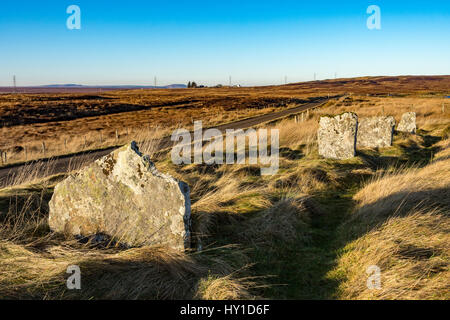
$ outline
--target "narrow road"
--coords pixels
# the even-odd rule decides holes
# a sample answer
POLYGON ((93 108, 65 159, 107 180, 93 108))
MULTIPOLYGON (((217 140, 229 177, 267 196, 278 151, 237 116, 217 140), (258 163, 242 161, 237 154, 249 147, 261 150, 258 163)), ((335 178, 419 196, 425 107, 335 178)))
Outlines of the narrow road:
MULTIPOLYGON (((330 99, 322 98, 314 102, 309 103, 296 107, 247 119, 233 122, 213 127, 222 131, 229 129, 245 129, 276 120, 281 119, 288 116, 297 114, 304 111, 318 107, 330 99)), ((117 147, 113 147, 105 149, 73 155, 61 156, 50 159, 52 165, 45 168, 45 175, 47 176, 68 171, 74 163, 80 163, 87 160, 93 161, 102 157, 112 152, 117 147)), ((0 189, 10 185, 13 177, 19 176, 23 170, 29 170, 31 163, 40 163, 40 164, 50 161, 47 159, 35 161, 27 164, 14 165, 4 168, 0 168, 0 189)), ((161 142, 160 145, 162 149, 170 147, 172 143, 169 137, 164 137, 161 142)))

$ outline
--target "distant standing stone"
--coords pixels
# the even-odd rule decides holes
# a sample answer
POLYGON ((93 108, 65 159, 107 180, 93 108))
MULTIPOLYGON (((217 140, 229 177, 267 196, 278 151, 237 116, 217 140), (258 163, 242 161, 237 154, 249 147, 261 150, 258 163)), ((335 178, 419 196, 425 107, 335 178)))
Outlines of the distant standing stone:
POLYGON ((358 124, 357 137, 357 147, 380 148, 392 146, 394 128, 395 126, 395 119, 391 116, 388 117, 382 116, 378 117, 374 117, 366 118, 361 118, 358 124))
POLYGON ((50 209, 49 220, 50 227, 53 231, 80 236, 87 236, 105 234, 114 238, 118 241, 130 246, 145 245, 162 245, 178 249, 183 249, 190 246, 190 234, 191 214, 189 188, 185 183, 176 180, 170 176, 159 172, 149 158, 141 154, 135 142, 121 148, 102 158, 56 185, 52 198, 49 204, 50 209))
POLYGON ((397 128, 397 131, 402 132, 411 133, 415 134, 417 129, 416 124, 416 113, 414 112, 410 112, 403 114, 400 122, 397 128))
POLYGON ((333 117, 321 117, 319 125, 318 136, 319 154, 326 158, 345 160, 354 157, 356 153, 356 140, 358 121, 357 115, 353 113, 346 113, 333 117))

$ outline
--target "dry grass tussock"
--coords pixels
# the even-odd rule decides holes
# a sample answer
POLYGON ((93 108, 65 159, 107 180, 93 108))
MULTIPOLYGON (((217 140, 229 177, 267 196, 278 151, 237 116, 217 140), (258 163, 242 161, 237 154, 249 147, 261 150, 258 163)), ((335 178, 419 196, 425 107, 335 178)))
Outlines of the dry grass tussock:
MULTIPOLYGON (((366 221, 370 220, 377 221, 395 213, 398 214, 408 211, 414 208, 430 206, 441 208, 450 208, 450 173, 450 159, 443 159, 440 161, 435 161, 423 168, 410 168, 403 170, 397 170, 376 176, 372 180, 369 184, 355 195, 354 198, 358 203, 354 217, 360 219, 362 215, 366 221)), ((448 141, 441 144, 447 146, 437 154, 436 159, 448 153, 449 146, 448 141)))
POLYGON ((338 261, 338 267, 334 272, 342 277, 338 298, 343 299, 442 299, 446 300, 450 299, 448 287, 450 280, 449 260, 450 256, 450 218, 448 212, 438 211, 430 209, 427 210, 413 210, 401 217, 397 216, 390 218, 380 226, 344 247, 344 253, 338 261), (370 274, 366 273, 367 268, 374 265, 381 269, 381 289, 370 290, 367 286, 367 280, 370 274))
POLYGON ((305 154, 309 154, 315 144, 316 144, 317 138, 318 121, 319 119, 316 112, 308 112, 308 117, 304 116, 304 121, 297 123, 291 120, 286 120, 282 121, 274 126, 274 128, 279 130, 280 138, 280 147, 287 147, 293 149, 297 148, 300 146, 307 148, 305 154))
MULTIPOLYGON (((343 240, 349 242, 345 247, 335 270, 331 272, 342 279, 338 297, 345 299, 450 299, 448 284, 450 280, 450 200, 450 159, 438 160, 422 168, 413 168, 378 176, 354 196, 357 205, 351 219, 342 225, 340 229, 343 240), (381 290, 369 290, 366 285, 367 276, 366 269, 372 265, 377 265, 381 270, 381 290)), ((440 153, 447 155, 449 145, 448 140, 439 144, 445 147, 440 153)))
POLYGON ((434 156, 433 161, 440 161, 449 160, 450 158, 450 137, 446 138, 448 139, 442 141, 435 145, 440 149, 434 156))
POLYGON ((258 213, 240 226, 241 231, 239 235, 243 240, 259 247, 269 248, 275 246, 276 242, 291 243, 297 240, 307 243, 310 239, 310 231, 311 215, 312 211, 316 211, 313 203, 305 196, 301 196, 296 198, 289 198, 283 199, 276 203, 271 207, 258 213))
POLYGON ((249 293, 249 289, 260 287, 253 277, 249 277, 241 278, 237 281, 230 276, 223 277, 217 278, 219 277, 208 276, 200 281, 196 298, 204 300, 233 300, 244 299, 248 300, 258 298, 249 293))

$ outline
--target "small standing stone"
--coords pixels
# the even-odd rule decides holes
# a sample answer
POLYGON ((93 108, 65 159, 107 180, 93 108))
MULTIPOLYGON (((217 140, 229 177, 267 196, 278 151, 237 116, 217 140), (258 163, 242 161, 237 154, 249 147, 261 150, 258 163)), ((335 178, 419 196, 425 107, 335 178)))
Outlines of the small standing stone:
POLYGON ((392 145, 394 128, 395 126, 395 119, 391 116, 388 117, 383 116, 379 117, 362 118, 358 124, 357 141, 357 147, 378 148, 388 147, 392 145))
POLYGON ((417 129, 416 124, 416 113, 414 112, 410 112, 403 114, 400 122, 397 128, 397 131, 402 132, 411 133, 415 134, 417 129))
POLYGON ((356 154, 356 140, 358 121, 357 115, 353 113, 346 113, 333 117, 321 117, 319 125, 318 136, 319 154, 326 158, 345 160, 354 157, 356 154))

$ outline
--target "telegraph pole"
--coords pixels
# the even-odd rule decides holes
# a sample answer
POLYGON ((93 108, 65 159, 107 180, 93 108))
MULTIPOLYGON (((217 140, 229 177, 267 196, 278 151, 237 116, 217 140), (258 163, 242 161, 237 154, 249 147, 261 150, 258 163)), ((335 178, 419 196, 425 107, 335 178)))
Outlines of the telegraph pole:
POLYGON ((16 77, 14 74, 13 79, 13 87, 14 89, 13 88, 15 94, 16 92, 16 77))
POLYGON ((285 79, 285 86, 287 83, 287 77, 286 75, 284 81, 285 79))
POLYGON ((229 85, 231 88, 232 84, 232 79, 230 75, 229 77, 229 85))
POLYGON ((157 78, 155 75, 154 80, 154 86, 156 90, 157 84, 157 78))

